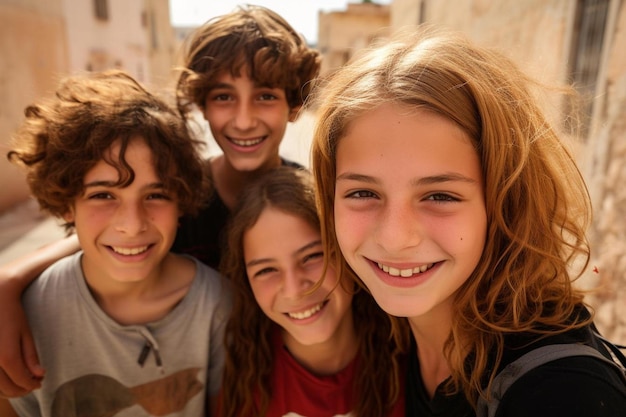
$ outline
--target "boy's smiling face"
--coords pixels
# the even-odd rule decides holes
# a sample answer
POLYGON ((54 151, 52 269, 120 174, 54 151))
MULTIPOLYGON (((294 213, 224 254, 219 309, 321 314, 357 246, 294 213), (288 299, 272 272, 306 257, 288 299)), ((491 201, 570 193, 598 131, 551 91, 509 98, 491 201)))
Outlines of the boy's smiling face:
POLYGON ((215 86, 210 90, 205 99, 204 114, 214 138, 222 150, 227 161, 235 170, 246 172, 272 168, 280 165, 279 150, 288 122, 295 120, 298 109, 290 109, 284 89, 258 85, 247 75, 247 71, 244 67, 240 76, 234 77, 228 72, 224 72, 217 78, 215 86))
MULTIPOLYGON (((146 281, 158 275, 161 263, 169 251, 176 234, 179 211, 176 198, 165 191, 153 165, 152 152, 143 139, 137 138, 130 142, 125 153, 125 159, 135 173, 135 178, 131 184, 123 188, 116 184, 119 178, 117 170, 102 159, 86 173, 84 180, 85 189, 83 195, 77 197, 71 212, 66 215, 66 220, 74 223, 84 253, 82 264, 87 280, 92 286, 96 283, 109 286, 115 281, 123 283, 146 281)), ((114 161, 118 159, 120 144, 117 140, 109 150, 114 161)))

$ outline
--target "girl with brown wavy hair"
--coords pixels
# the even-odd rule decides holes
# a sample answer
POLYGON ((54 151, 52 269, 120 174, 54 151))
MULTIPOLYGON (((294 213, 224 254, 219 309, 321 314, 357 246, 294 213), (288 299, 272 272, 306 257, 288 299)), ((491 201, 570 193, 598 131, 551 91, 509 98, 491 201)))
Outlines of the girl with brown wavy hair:
POLYGON ((284 167, 265 175, 245 191, 229 223, 227 244, 230 249, 223 259, 220 269, 232 284, 233 310, 225 332, 227 356, 221 395, 222 416, 279 416, 292 415, 404 416, 403 388, 400 384, 401 349, 391 338, 391 321, 366 292, 357 288, 352 279, 333 267, 324 268, 324 255, 310 174, 306 171, 284 167))
MULTIPOLYGON (((321 98, 312 156, 326 253, 341 253, 337 267, 350 267, 386 313, 408 319, 413 338, 407 382, 407 415, 432 416, 436 415, 473 416, 480 398, 489 399, 489 390, 499 369, 539 346, 570 343, 590 345, 609 357, 594 335, 592 317, 581 292, 571 284, 586 268, 590 252, 585 235, 591 212, 587 190, 576 164, 554 127, 547 120, 529 89, 535 85, 503 55, 477 46, 454 34, 425 30, 403 35, 367 52, 338 71, 319 94, 321 98)), ((513 384, 501 400, 496 416, 616 416, 626 411, 626 389, 616 370, 595 358, 577 356, 557 360, 533 369, 513 384)))

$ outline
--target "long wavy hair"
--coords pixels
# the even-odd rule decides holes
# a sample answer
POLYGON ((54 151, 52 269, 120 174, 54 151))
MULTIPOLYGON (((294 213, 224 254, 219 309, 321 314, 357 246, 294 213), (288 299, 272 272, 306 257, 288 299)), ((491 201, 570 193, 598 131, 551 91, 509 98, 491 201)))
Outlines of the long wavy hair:
POLYGON ((320 71, 321 59, 318 51, 308 46, 304 38, 294 30, 292 26, 279 15, 271 10, 260 6, 244 5, 236 8, 233 12, 213 18, 195 30, 185 42, 184 49, 184 61, 177 85, 177 100, 179 112, 183 115, 188 115, 193 105, 204 108, 206 95, 216 83, 216 79, 222 72, 229 72, 233 77, 242 76, 241 71, 247 70, 250 78, 260 85, 284 89, 290 109, 299 108, 307 98, 311 90, 313 81, 320 71))
MULTIPOLYGON (((219 268, 233 285, 233 311, 226 328, 226 360, 222 388, 222 417, 264 416, 272 398, 271 375, 273 367, 272 335, 275 324, 264 314, 255 299, 247 277, 243 250, 243 237, 269 206, 301 218, 317 230, 320 229, 310 172, 299 169, 282 167, 266 174, 248 187, 241 197, 229 223, 226 243, 229 249, 219 268)), ((365 416, 378 417, 386 415, 399 397, 401 390, 401 357, 409 334, 398 344, 393 340, 390 318, 377 305, 371 296, 364 291, 356 289, 352 304, 358 342, 359 368, 354 384, 357 402, 354 406, 355 417, 365 416)), ((354 280, 340 278, 340 280, 354 287, 354 280)))
MULTIPOLYGON (((120 178, 118 186, 125 187, 134 181, 134 173, 124 156, 129 143, 136 138, 143 139, 151 150, 156 173, 166 189, 177 197, 179 207, 183 213, 196 213, 203 200, 208 186, 204 178, 200 150, 202 143, 191 138, 183 120, 165 101, 147 90, 124 71, 112 70, 100 73, 87 73, 65 78, 61 81, 54 96, 44 98, 25 108, 25 119, 14 135, 11 149, 7 156, 10 161, 27 168, 27 182, 42 209, 60 218, 69 211, 75 199, 84 192, 83 180, 86 172, 103 159, 118 170, 120 178), (116 140, 121 144, 119 160, 109 158, 107 151, 116 140)), ((69 232, 74 226, 68 222, 65 226, 69 232)))
MULTIPOLYGON (((452 377, 446 387, 449 392, 463 391, 472 404, 485 393, 501 360, 504 334, 526 332, 542 335, 557 333, 588 324, 589 318, 575 317, 583 302, 583 293, 572 286, 572 281, 581 275, 589 262, 589 249, 585 234, 590 218, 591 208, 587 189, 572 156, 553 127, 547 121, 530 89, 539 86, 522 73, 509 59, 494 51, 474 45, 459 35, 431 29, 398 35, 387 43, 371 49, 338 71, 319 94, 320 104, 312 152, 312 164, 318 195, 318 208, 322 221, 322 235, 327 253, 338 252, 333 212, 335 189, 337 145, 354 119, 386 103, 393 103, 408 109, 425 109, 443 116, 460 126, 471 139, 481 162, 485 193, 484 197, 487 214, 487 236, 481 259, 469 278, 456 294, 452 327, 444 352, 452 371, 452 377), (581 268, 577 271, 570 267, 575 264, 581 268)), ((339 257, 337 262, 346 269, 345 260, 339 257)))

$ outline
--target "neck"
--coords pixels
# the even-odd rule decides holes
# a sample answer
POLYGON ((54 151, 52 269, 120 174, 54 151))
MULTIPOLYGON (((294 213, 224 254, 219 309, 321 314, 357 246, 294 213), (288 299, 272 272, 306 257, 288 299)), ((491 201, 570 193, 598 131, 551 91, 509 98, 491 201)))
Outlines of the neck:
POLYGON ((409 318, 409 324, 417 345, 417 355, 420 366, 420 370, 422 379, 427 392, 432 399, 438 386, 452 374, 447 360, 444 355, 444 346, 450 335, 452 319, 452 309, 444 309, 440 308, 438 312, 434 312, 427 317, 417 317, 409 318))
POLYGON ((247 171, 242 171, 238 170, 222 155, 220 155, 210 161, 210 167, 212 176, 216 190, 222 200, 227 207, 232 210, 236 204, 238 198, 245 187, 253 180, 257 178, 262 174, 280 166, 281 162, 280 157, 277 155, 275 159, 267 163, 255 170, 247 171))
POLYGON ((82 267, 86 283, 95 301, 107 315, 121 325, 142 324, 158 320, 166 316, 185 296, 195 277, 195 264, 189 260, 169 253, 156 270, 151 271, 150 275, 133 282, 121 282, 103 275, 83 258, 82 267))
POLYGON ((358 342, 351 314, 347 313, 345 317, 335 331, 331 338, 323 342, 311 345, 305 345, 300 343, 288 334, 287 332, 283 331, 283 337, 285 345, 292 356, 304 367, 311 372, 317 375, 332 375, 337 373, 344 369, 356 356, 358 349, 358 342))

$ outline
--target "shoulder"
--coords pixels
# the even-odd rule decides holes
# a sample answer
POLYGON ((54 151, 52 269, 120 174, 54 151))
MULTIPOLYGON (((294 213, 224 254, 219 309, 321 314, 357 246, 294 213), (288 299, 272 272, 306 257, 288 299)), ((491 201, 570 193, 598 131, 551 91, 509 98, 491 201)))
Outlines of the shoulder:
MULTIPOLYGON (((614 416, 626 409, 626 386, 618 368, 605 359, 609 359, 609 354, 605 349, 599 347, 597 338, 590 327, 582 327, 565 333, 544 338, 529 345, 522 349, 505 349, 503 367, 527 353, 539 353, 554 360, 547 361, 534 354, 537 363, 536 367, 529 366, 530 370, 519 377, 503 395, 496 416, 518 417, 531 415, 538 417, 559 415, 576 416, 614 416), (593 357, 572 348, 581 346, 594 347, 593 353, 602 352, 601 357, 593 357), (553 353, 561 356, 557 360, 553 353)), ((511 344, 519 346, 524 337, 515 340, 509 337, 511 344)), ((520 365, 518 360, 516 364, 518 369, 526 365, 520 365)), ((518 372, 513 368, 512 373, 518 372)))
POLYGON ((29 296, 40 297, 44 296, 52 298, 54 289, 66 288, 72 286, 73 280, 71 278, 76 276, 76 274, 82 274, 80 263, 82 252, 79 252, 60 259, 43 271, 38 278, 33 281, 26 290, 24 294, 27 300, 29 296))
POLYGON ((496 416, 518 417, 531 415, 536 417, 562 415, 573 416, 592 416, 596 417, 620 415, 626 408, 626 387, 615 370, 609 365, 598 359, 591 357, 577 356, 559 359, 540 366, 530 371, 519 379, 511 386, 502 399, 496 416))

